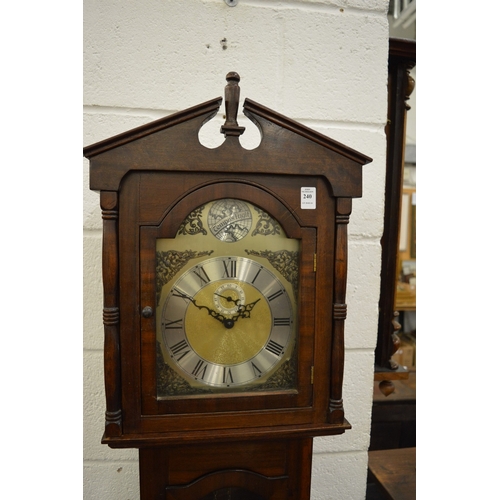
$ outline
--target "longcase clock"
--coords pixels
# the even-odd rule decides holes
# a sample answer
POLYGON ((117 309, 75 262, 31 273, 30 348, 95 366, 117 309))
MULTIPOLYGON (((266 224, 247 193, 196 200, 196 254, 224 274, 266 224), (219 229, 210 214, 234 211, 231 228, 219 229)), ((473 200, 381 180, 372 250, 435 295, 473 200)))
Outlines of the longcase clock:
POLYGON ((106 410, 103 443, 113 448, 139 448, 141 500, 178 499, 309 499, 313 436, 341 434, 351 427, 344 415, 342 399, 347 244, 347 230, 352 198, 361 196, 362 166, 372 160, 368 157, 246 98, 242 111, 261 131, 261 143, 253 151, 242 148, 238 139, 245 129, 238 125, 239 75, 229 72, 225 92, 226 121, 221 128, 226 140, 216 149, 205 148, 198 140, 199 128, 216 114, 223 102, 220 97, 84 148, 84 156, 90 160, 90 188, 100 192, 103 219, 104 351, 106 410))

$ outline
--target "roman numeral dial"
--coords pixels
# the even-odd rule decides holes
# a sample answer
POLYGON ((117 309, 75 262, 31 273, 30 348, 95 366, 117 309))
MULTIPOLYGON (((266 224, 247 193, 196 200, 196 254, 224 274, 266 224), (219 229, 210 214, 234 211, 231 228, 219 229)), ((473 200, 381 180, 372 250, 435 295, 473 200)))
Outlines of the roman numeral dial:
POLYGON ((215 390, 228 390, 254 384, 266 379, 283 362, 290 357, 294 343, 296 326, 295 307, 282 279, 261 263, 249 258, 237 256, 222 256, 204 260, 185 271, 173 284, 164 301, 161 313, 161 338, 167 363, 192 385, 209 387, 215 390))

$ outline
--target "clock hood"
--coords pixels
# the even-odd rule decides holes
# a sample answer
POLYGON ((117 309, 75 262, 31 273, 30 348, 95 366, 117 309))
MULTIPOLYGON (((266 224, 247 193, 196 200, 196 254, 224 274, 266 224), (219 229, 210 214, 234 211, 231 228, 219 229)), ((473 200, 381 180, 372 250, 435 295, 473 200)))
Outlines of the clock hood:
POLYGON ((362 166, 372 161, 372 159, 339 142, 297 122, 248 98, 244 101, 243 112, 259 129, 262 139, 258 147, 249 151, 241 146, 239 137, 245 129, 237 124, 237 113, 239 90, 233 73, 229 73, 225 96, 226 122, 220 129, 227 139, 218 147, 211 149, 204 146, 199 141, 198 134, 202 126, 216 115, 224 99, 219 97, 85 147, 82 154, 90 160, 90 190, 117 190, 124 176, 131 171, 184 171, 189 170, 194 172, 269 173, 322 176, 329 182, 332 196, 343 197, 358 197, 362 196, 361 187, 362 166), (190 160, 186 166, 186 157, 190 160))

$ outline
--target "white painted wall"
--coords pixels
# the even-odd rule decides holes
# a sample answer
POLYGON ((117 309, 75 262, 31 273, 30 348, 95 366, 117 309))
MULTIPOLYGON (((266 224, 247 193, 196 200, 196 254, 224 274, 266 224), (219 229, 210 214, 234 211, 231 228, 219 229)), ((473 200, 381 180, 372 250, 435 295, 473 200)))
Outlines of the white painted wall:
MULTIPOLYGON (((241 76, 241 101, 248 97, 370 156, 375 161, 364 168, 363 198, 354 200, 350 226, 344 397, 347 418, 354 428, 341 436, 315 439, 313 464, 312 499, 364 499, 370 427, 373 375, 373 356, 377 330, 381 236, 383 223, 388 26, 386 16, 388 0, 240 0, 236 7, 228 7, 223 0, 144 0, 140 1, 106 0, 84 0, 84 145, 88 145, 147 122, 222 95, 227 72, 236 70, 241 76)), ((84 500, 134 500, 139 498, 137 450, 113 450, 100 444, 104 421, 102 297, 101 274, 101 218, 98 195, 88 190, 88 162, 84 161, 83 197, 84 201, 84 500)), ((217 130, 223 122, 219 114, 203 131, 203 142, 216 144, 222 139, 217 130)), ((242 139, 252 141, 256 133, 252 124, 242 118, 240 124, 248 127, 242 139)))

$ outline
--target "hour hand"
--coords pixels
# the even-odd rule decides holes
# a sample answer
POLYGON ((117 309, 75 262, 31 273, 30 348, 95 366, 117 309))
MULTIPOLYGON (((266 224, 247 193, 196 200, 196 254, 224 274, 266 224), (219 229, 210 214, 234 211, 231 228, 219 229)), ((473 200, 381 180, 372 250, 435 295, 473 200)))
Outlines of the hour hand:
POLYGON ((250 314, 254 307, 261 299, 259 298, 253 302, 248 304, 238 306, 238 314, 233 316, 232 316, 231 320, 236 321, 240 318, 250 318, 250 314))

